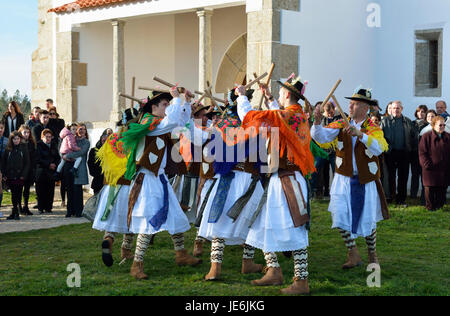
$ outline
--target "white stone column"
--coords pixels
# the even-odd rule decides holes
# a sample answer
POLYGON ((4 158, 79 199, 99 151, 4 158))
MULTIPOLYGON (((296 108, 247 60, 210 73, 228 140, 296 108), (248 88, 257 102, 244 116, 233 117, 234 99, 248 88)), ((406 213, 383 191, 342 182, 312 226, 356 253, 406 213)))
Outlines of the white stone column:
POLYGON ((125 92, 125 76, 124 53, 124 29, 125 21, 112 20, 113 32, 113 105, 112 110, 110 116, 111 121, 118 121, 121 116, 121 112, 126 106, 125 99, 118 96, 118 92, 125 92))
POLYGON ((207 80, 212 84, 212 56, 211 33, 211 17, 213 13, 212 10, 199 9, 197 12, 199 19, 199 90, 202 91, 207 88, 207 80))

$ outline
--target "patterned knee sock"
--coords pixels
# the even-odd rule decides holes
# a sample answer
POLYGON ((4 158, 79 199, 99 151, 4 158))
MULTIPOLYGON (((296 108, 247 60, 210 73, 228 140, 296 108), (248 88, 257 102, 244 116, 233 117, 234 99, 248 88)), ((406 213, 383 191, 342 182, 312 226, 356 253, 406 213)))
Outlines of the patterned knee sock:
POLYGON ((376 230, 373 230, 372 234, 369 236, 365 238, 366 242, 366 243, 368 247, 369 252, 373 253, 376 252, 376 234, 377 234, 376 230))
POLYGON ((206 241, 206 239, 198 235, 198 229, 197 231, 196 237, 195 241, 204 242, 206 241))
POLYGON ((297 279, 301 280, 305 280, 307 279, 309 274, 308 271, 308 253, 306 248, 298 250, 297 250, 293 252, 294 262, 294 277, 297 279))
POLYGON ((175 251, 179 251, 184 250, 184 234, 182 233, 178 234, 176 234, 171 236, 173 241, 175 251))
POLYGON ((145 254, 150 242, 151 238, 152 235, 139 234, 137 238, 136 248, 134 261, 139 262, 143 262, 144 260, 145 254))
POLYGON ((115 236, 116 234, 112 232, 109 232, 105 231, 104 238, 104 239, 108 238, 112 239, 113 243, 115 240, 115 236))
POLYGON ((264 253, 265 258, 267 267, 270 268, 279 268, 280 266, 278 262, 278 259, 276 254, 272 252, 268 253, 264 253))
POLYGON ((225 245, 225 240, 223 239, 217 238, 213 238, 212 242, 211 251, 211 263, 215 262, 216 263, 222 263, 223 261, 223 257, 225 245))
POLYGON ((133 245, 134 235, 135 234, 124 234, 123 237, 122 248, 127 250, 131 250, 133 245))
POLYGON ((340 229, 339 230, 339 231, 341 235, 344 240, 345 244, 349 251, 356 247, 356 243, 354 239, 351 239, 351 233, 347 231, 340 229))
POLYGON ((243 251, 243 259, 254 259, 255 252, 255 248, 246 244, 244 244, 243 251))

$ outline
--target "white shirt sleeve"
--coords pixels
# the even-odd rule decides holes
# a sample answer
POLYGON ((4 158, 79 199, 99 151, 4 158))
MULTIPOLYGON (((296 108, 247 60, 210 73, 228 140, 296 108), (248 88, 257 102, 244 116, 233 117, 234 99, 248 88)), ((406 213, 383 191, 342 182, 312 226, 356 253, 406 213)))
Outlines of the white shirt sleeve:
POLYGON ((181 98, 174 98, 171 105, 167 107, 165 112, 166 116, 159 124, 155 129, 147 134, 149 136, 158 136, 166 134, 172 132, 173 129, 180 126, 182 109, 181 104, 181 98))
POLYGON ((243 95, 241 96, 239 96, 237 100, 238 106, 238 115, 241 121, 245 121, 244 120, 245 117, 249 112, 254 110, 248 100, 247 96, 243 95))
POLYGON ((371 145, 369 147, 368 144, 369 137, 367 134, 363 134, 361 141, 372 154, 376 156, 380 156, 383 152, 377 140, 373 138, 372 141, 371 145))
POLYGON ((202 146, 209 138, 209 133, 197 127, 193 119, 189 119, 191 120, 188 123, 189 127, 184 134, 195 146, 202 146))
POLYGON ((321 144, 329 143, 333 141, 338 135, 340 131, 340 129, 336 129, 326 128, 320 125, 313 125, 311 129, 311 137, 317 142, 321 144))
POLYGON ((191 107, 191 103, 185 101, 182 107, 181 108, 181 113, 180 126, 184 126, 188 123, 191 118, 191 113, 192 111, 191 107))

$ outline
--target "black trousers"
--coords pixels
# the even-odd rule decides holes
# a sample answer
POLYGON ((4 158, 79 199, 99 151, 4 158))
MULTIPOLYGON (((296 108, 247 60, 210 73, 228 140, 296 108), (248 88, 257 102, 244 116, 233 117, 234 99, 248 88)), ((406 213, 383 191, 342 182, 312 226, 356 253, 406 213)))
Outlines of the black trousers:
POLYGON ((63 201, 67 200, 66 199, 66 191, 65 180, 63 176, 61 179, 60 192, 62 202, 63 201))
POLYGON ((27 207, 28 207, 29 198, 30 194, 30 189, 34 182, 35 181, 26 180, 23 189, 23 198, 24 206, 27 207))
POLYGON ((61 184, 62 186, 64 182, 65 189, 67 196, 67 201, 66 205, 67 209, 67 216, 71 216, 76 214, 73 211, 73 204, 74 198, 73 194, 74 188, 74 177, 72 173, 70 171, 73 167, 74 163, 66 161, 65 163, 62 171, 64 180, 61 184))
POLYGON ((36 180, 36 191, 38 202, 38 207, 39 211, 50 211, 53 209, 53 205, 55 188, 55 181, 48 176, 42 176, 36 180))
POLYGON ((446 195, 447 187, 425 187, 425 194, 426 206, 427 210, 434 210, 432 211, 442 208, 446 203, 446 195))
POLYGON ((67 216, 81 216, 83 209, 84 204, 83 197, 83 192, 82 185, 75 185, 74 182, 75 180, 71 170, 73 168, 74 162, 65 162, 63 169, 63 174, 67 196, 67 204, 66 202, 67 210, 67 216))
MULTIPOLYGON (((421 181, 420 180, 422 172, 422 170, 419 161, 419 157, 418 152, 415 151, 411 153, 411 181, 410 196, 413 198, 417 198, 419 189, 419 185, 421 185, 421 181)), ((424 189, 422 184, 422 194, 424 189)))
POLYGON ((21 206, 22 194, 23 189, 23 185, 21 184, 11 184, 10 182, 9 187, 11 191, 11 196, 13 205, 13 209, 16 211, 17 209, 18 211, 21 206))
POLYGON ((397 150, 393 149, 389 154, 386 154, 386 162, 388 170, 389 185, 391 196, 391 198, 395 200, 397 204, 404 204, 406 199, 407 193, 407 185, 409 174, 409 157, 410 153, 405 150, 397 150), (398 176, 398 182, 397 179, 397 174, 398 176))

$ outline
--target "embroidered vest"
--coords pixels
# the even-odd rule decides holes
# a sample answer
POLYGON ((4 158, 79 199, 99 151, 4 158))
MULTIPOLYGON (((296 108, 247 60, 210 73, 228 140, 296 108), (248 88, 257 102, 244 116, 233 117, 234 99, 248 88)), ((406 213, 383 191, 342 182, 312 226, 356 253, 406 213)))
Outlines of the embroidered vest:
MULTIPOLYGON (((373 155, 359 139, 357 139, 355 145, 355 158, 358 171, 359 183, 364 184, 380 179, 380 168, 378 156, 373 155)), ((336 152, 336 172, 347 177, 354 177, 353 162, 353 155, 352 136, 343 132, 342 128, 338 135, 338 142, 336 152)), ((366 133, 366 129, 361 129, 361 132, 366 133)))
POLYGON ((143 167, 150 171, 156 176, 158 175, 164 155, 167 149, 167 159, 165 171, 167 175, 181 174, 186 173, 186 167, 181 158, 181 162, 175 162, 172 158, 172 149, 174 145, 170 133, 158 136, 147 136, 142 140, 137 149, 136 164, 139 167, 143 167))
POLYGON ((199 173, 201 178, 210 179, 214 178, 215 174, 213 166, 214 161, 212 162, 208 162, 205 157, 205 150, 208 150, 207 146, 210 142, 211 141, 210 139, 204 143, 202 147, 203 148, 202 153, 202 161, 200 169, 200 173, 199 173))

